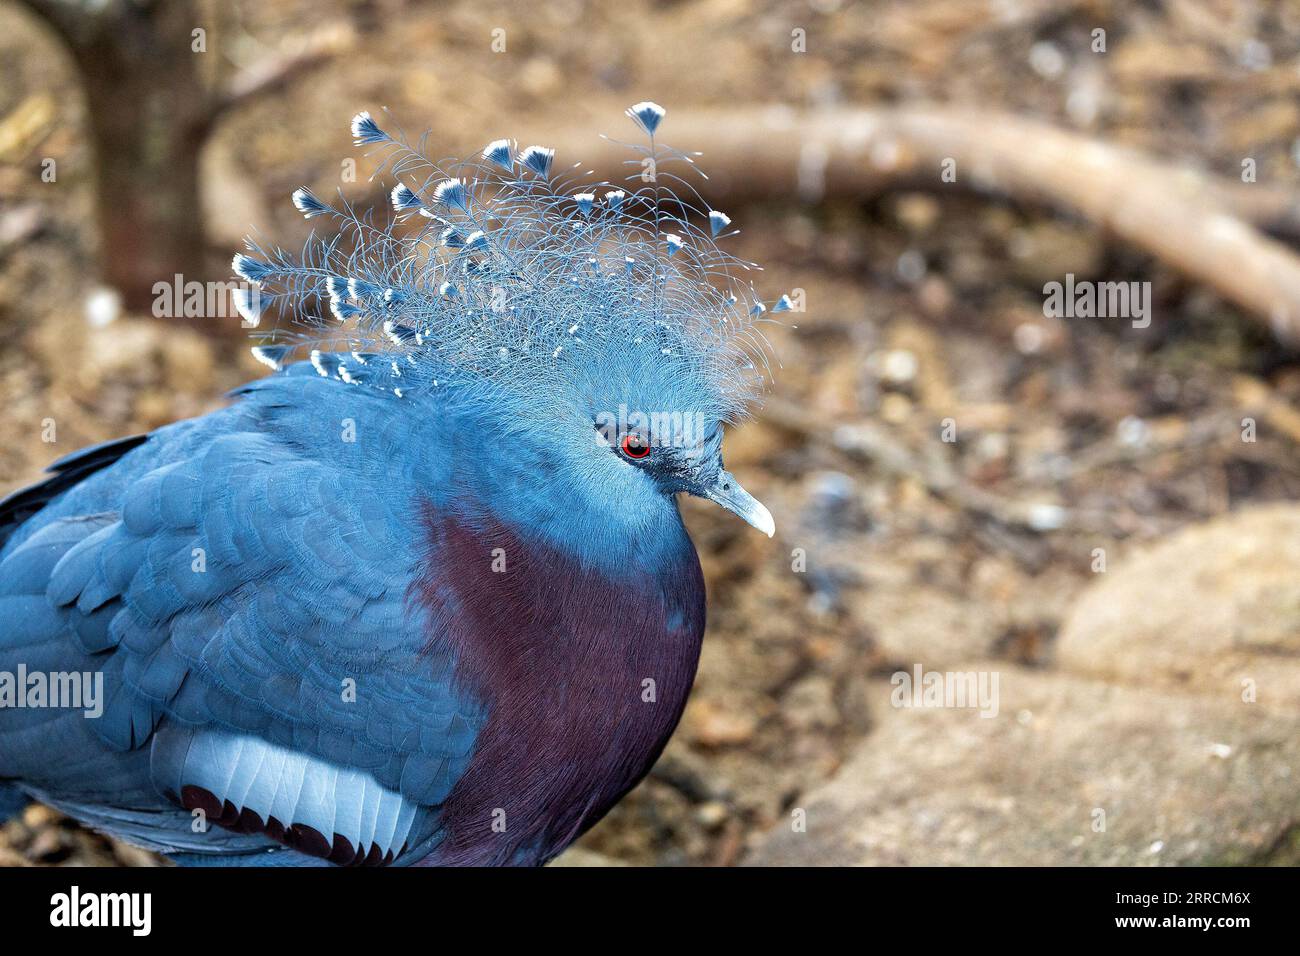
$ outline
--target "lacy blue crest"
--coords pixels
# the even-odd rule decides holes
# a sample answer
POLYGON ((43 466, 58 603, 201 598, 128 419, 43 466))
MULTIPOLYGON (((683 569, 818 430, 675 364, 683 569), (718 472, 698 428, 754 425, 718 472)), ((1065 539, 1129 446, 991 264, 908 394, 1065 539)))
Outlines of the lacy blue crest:
MULTIPOLYGON (((382 161, 376 175, 391 178, 385 223, 357 213, 341 196, 333 206, 303 187, 293 192, 293 204, 307 219, 328 215, 339 227, 332 236, 312 236, 298 257, 248 241, 249 254, 235 256, 234 271, 257 291, 241 310, 279 318, 276 329, 259 331, 258 359, 279 370, 299 351, 324 375, 336 375, 410 397, 431 390, 512 393, 544 405, 604 377, 660 380, 658 396, 725 421, 735 421, 762 389, 770 370, 767 341, 755 325, 769 309, 737 275, 758 268, 721 250, 715 240, 733 235, 730 217, 703 204, 694 188, 668 166, 695 167, 691 156, 655 142, 666 111, 647 101, 626 111, 649 142, 626 145, 634 171, 625 184, 574 181, 554 173, 555 150, 497 139, 472 160, 434 162, 423 147, 384 130, 367 112, 359 113, 350 124, 356 145, 370 145, 382 161), (385 372, 358 376, 355 362, 331 353, 372 356, 362 363, 385 372)), ((772 314, 790 308, 784 295, 771 306, 772 314)))

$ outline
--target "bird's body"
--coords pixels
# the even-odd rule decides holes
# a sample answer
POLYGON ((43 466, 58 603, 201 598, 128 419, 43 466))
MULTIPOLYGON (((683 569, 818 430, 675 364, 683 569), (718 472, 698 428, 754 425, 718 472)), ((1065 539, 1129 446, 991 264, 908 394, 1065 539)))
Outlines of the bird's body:
MULTIPOLYGON (((501 376, 466 362, 464 336, 416 351, 317 353, 237 391, 229 408, 69 456, 52 466, 53 477, 0 503, 0 675, 42 674, 52 694, 45 706, 0 706, 0 785, 6 781, 98 828, 187 861, 254 863, 539 864, 551 858, 599 818, 649 770, 682 715, 704 631, 704 586, 674 495, 682 491, 709 496, 766 529, 771 519, 720 467, 722 401, 710 406, 700 363, 673 365, 671 346, 592 349, 609 374, 594 374, 588 356, 544 374, 534 362, 501 376), (598 442, 604 409, 671 409, 704 422, 683 450, 634 425, 598 442), (52 700, 55 683, 76 678, 101 687, 98 715, 52 700)), ((412 292, 352 259, 352 301, 389 282, 380 316, 391 333, 394 301, 412 302, 412 292)), ((653 311, 643 320, 647 335, 681 336, 653 311)), ((463 291, 453 320, 466 321, 463 291)), ((570 328, 571 353, 585 352, 570 328)))
MULTIPOLYGON (((80 710, 0 709, 0 774, 97 825, 161 849, 206 852, 213 837, 192 831, 192 808, 249 833, 239 838, 217 833, 222 851, 276 846, 265 831, 297 827, 305 846, 345 862, 359 858, 484 863, 543 861, 601 815, 647 771, 677 721, 693 676, 703 629, 703 591, 697 561, 674 509, 663 514, 662 547, 574 555, 570 537, 529 501, 531 458, 496 461, 499 482, 470 481, 483 465, 471 440, 479 426, 430 412, 401 445, 389 442, 407 411, 389 392, 365 392, 300 364, 287 375, 252 384, 226 411, 162 429, 64 491, 15 529, 0 555, 0 672, 104 673, 104 713, 88 720, 80 710), (270 792, 296 787, 303 769, 276 765, 278 748, 321 763, 363 770, 370 779, 334 783, 332 824, 300 794, 270 792), (401 798, 414 813, 401 829, 406 855, 370 822, 381 815, 379 788, 401 798), (348 419, 364 422, 350 443, 337 440, 348 419), (654 681, 656 701, 643 702, 645 680, 654 681)), ((556 519, 583 524, 578 508, 556 519)))

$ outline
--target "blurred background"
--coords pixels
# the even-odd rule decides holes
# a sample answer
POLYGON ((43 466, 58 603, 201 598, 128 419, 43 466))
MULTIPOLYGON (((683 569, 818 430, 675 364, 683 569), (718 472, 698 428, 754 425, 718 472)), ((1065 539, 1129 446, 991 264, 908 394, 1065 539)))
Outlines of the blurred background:
MULTIPOLYGON (((728 465, 777 518, 774 542, 711 508, 683 503, 708 578, 710 623, 696 689, 678 732, 650 777, 561 860, 576 864, 1295 864, 1300 858, 1300 361, 1300 3, 1256 0, 633 0, 433 3, 416 0, 0 0, 0 492, 33 480, 59 454, 219 407, 225 390, 259 374, 236 319, 155 319, 155 282, 228 280, 230 256, 250 229, 292 248, 307 232, 287 197, 300 184, 371 207, 386 197, 346 131, 353 112, 388 107, 409 133, 428 128, 431 155, 467 155, 502 135, 559 147, 558 164, 605 161, 601 135, 634 138, 623 108, 645 98, 666 106, 665 141, 701 153, 705 196, 742 228, 730 250, 767 268, 757 284, 770 297, 796 289, 803 309, 766 328, 780 362, 767 403, 728 439, 728 465), (1046 284, 1073 281, 1149 283, 1150 321, 1045 315, 1046 284), (997 710, 895 707, 893 675, 916 669, 997 676, 997 710)), ((154 860, 35 807, 0 828, 0 864, 151 864, 154 860)))

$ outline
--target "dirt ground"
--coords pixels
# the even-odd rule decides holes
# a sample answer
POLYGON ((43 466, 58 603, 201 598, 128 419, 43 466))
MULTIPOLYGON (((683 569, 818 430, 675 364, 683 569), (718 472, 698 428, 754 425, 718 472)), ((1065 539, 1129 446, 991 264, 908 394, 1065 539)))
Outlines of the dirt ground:
MULTIPOLYGON (((780 363, 766 405, 728 438, 728 466, 776 516, 773 542, 698 501, 683 504, 709 584, 709 628, 696 689, 678 732, 652 775, 584 839, 571 862, 738 864, 807 793, 831 779, 875 726, 869 701, 884 677, 916 660, 986 659, 1052 673, 1061 623, 1093 577, 1096 548, 1113 555, 1247 505, 1296 500, 1300 487, 1300 363, 1259 322, 1099 227, 1035 204, 979 195, 897 190, 875 198, 805 204, 795 195, 772 195, 728 212, 743 228, 733 252, 764 265, 763 289, 805 289, 808 311, 767 329, 780 363), (1042 287, 1064 276, 1151 282, 1154 321, 1144 330, 1121 320, 1045 318, 1042 287), (1257 442, 1239 440, 1241 418, 1268 409, 1257 442), (945 419, 956 422, 959 441, 942 440, 945 419)), ((1233 178, 1251 156, 1260 181, 1295 189, 1300 151, 1300 4, 1220 2, 896 2, 555 2, 520 8, 504 3, 296 2, 230 4, 214 53, 248 63, 300 24, 349 15, 362 24, 347 56, 225 120, 205 159, 213 249, 228 253, 249 224, 291 246, 304 227, 286 200, 294 186, 329 183, 348 148, 345 122, 356 109, 384 105, 450 155, 475 149, 517 121, 536 131, 551 122, 622 135, 622 107, 649 97, 673 110, 707 106, 947 103, 1018 112, 1233 178), (510 53, 494 58, 487 49, 494 26, 508 30, 510 53), (808 53, 789 52, 791 28, 807 29, 808 53), (1107 30, 1107 53, 1089 51, 1094 28, 1107 30)), ((75 77, 53 38, 16 4, 0 7, 0 322, 0 398, 6 408, 0 491, 31 481, 50 460, 88 442, 143 430, 220 405, 222 392, 259 372, 240 343, 129 313, 102 327, 86 322, 95 271, 87 138, 75 77), (41 158, 59 159, 58 184, 39 181, 41 158), (54 447, 41 440, 45 419, 58 423, 54 447)), ((0 863, 137 865, 151 860, 36 807, 0 828, 0 863)))

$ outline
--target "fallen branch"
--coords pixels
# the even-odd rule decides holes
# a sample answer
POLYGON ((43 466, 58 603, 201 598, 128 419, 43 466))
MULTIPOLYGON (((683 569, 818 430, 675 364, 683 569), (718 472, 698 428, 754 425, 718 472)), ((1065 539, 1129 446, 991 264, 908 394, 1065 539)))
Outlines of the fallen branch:
MULTIPOLYGON (((808 201, 874 193, 911 184, 994 192, 1065 208, 1104 227, 1217 292, 1269 326, 1287 344, 1300 346, 1300 257, 1251 225, 1289 225, 1300 233, 1300 202, 1289 190, 1229 182, 1122 147, 1020 117, 934 108, 833 109, 803 114, 786 109, 713 113, 681 112, 671 118, 674 144, 710 144, 707 161, 711 200, 798 195, 808 201), (940 170, 947 159, 955 162, 956 182, 943 183, 940 170)), ((561 155, 580 157, 602 176, 621 179, 633 172, 621 147, 574 134, 560 139, 561 155)))

